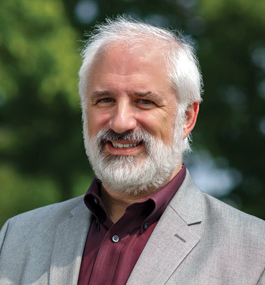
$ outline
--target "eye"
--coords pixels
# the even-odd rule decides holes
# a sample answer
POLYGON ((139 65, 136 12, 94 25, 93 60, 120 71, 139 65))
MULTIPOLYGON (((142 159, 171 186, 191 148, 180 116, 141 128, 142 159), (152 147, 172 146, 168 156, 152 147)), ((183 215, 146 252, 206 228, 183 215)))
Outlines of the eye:
POLYGON ((150 104, 155 104, 155 103, 149 100, 145 99, 142 99, 138 101, 139 103, 147 105, 150 104))
POLYGON ((140 108, 143 109, 152 109, 156 107, 156 103, 150 100, 146 99, 140 99, 136 101, 136 105, 140 108))
POLYGON ((115 101, 113 98, 101 98, 103 99, 98 99, 96 103, 99 104, 106 104, 111 103, 115 101))

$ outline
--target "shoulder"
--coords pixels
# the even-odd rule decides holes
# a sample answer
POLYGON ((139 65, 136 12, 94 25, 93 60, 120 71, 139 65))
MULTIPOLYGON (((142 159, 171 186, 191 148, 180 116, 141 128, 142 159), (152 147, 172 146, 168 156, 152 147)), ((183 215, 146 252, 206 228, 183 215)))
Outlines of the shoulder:
POLYGON ((235 233, 242 238, 248 237, 249 239, 263 241, 265 245, 265 221, 254 216, 245 213, 205 193, 201 192, 202 193, 205 218, 205 222, 209 224, 213 228, 217 230, 218 228, 223 229, 235 233))
POLYGON ((47 231, 58 226, 62 222, 69 217, 75 213, 73 212, 83 209, 85 206, 83 202, 83 195, 60 203, 57 203, 43 207, 26 212, 9 219, 3 227, 0 234, 0 243, 3 242, 7 235, 10 239, 11 237, 18 238, 23 236, 24 238, 28 237, 33 233, 47 231))
POLYGON ((80 196, 69 200, 39 208, 23 213, 12 218, 11 219, 12 223, 16 223, 18 220, 20 224, 22 222, 24 223, 28 221, 32 222, 35 220, 41 220, 39 219, 47 220, 51 218, 55 218, 59 219, 71 214, 71 211, 83 201, 83 196, 80 196))
POLYGON ((245 213, 201 191, 194 183, 188 171, 187 174, 182 185, 173 199, 172 198, 175 209, 188 225, 200 220, 204 230, 207 234, 214 233, 219 237, 237 238, 242 239, 246 238, 265 243, 265 221, 256 217, 245 213))

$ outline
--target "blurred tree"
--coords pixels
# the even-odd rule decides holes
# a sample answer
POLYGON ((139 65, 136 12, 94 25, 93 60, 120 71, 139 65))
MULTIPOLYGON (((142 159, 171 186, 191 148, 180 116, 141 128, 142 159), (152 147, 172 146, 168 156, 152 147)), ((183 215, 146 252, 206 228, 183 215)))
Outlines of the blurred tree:
POLYGON ((264 109, 265 91, 265 2, 248 0, 152 0, 72 0, 37 0, 33 2, 28 0, 1 0, 0 19, 1 29, 0 40, 0 214, 2 221, 8 217, 31 208, 66 199, 83 192, 88 185, 92 175, 83 150, 81 132, 80 113, 77 92, 77 72, 80 62, 77 52, 79 45, 76 39, 82 39, 85 30, 89 32, 95 23, 103 21, 106 16, 113 17, 118 14, 122 14, 141 19, 155 25, 177 29, 189 35, 197 51, 204 78, 205 87, 204 100, 197 125, 193 133, 195 154, 200 154, 198 161, 210 154, 216 166, 229 172, 232 180, 232 191, 221 198, 251 214, 265 219, 265 176, 263 172, 264 156, 263 147, 265 140, 265 113, 264 109))
POLYGON ((65 15, 64 8, 60 0, 37 1, 21 0, 13 1, 1 0, 0 19, 1 30, 0 39, 0 155, 0 203, 1 223, 9 216, 49 203, 71 198, 73 194, 73 182, 80 173, 89 173, 90 169, 83 150, 82 139, 82 133, 77 86, 80 61, 77 51, 79 47, 75 30, 70 25, 65 15), (21 189, 26 190, 22 195, 21 189))
POLYGON ((197 130, 200 135, 200 142, 216 157, 226 157, 232 167, 238 170, 241 175, 241 182, 225 197, 241 204, 242 210, 265 219, 265 176, 263 167, 264 163, 265 126, 265 101, 265 19, 263 14, 265 10, 265 1, 227 0, 217 0, 211 1, 201 0, 197 12, 206 23, 206 32, 198 38, 199 46, 198 52, 204 77, 205 89, 204 102, 201 107, 200 122, 197 130))

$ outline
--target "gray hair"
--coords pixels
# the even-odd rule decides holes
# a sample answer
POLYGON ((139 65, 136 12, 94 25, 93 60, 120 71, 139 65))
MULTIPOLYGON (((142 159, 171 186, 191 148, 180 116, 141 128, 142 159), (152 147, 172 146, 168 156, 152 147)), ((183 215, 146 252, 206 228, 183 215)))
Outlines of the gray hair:
MULTIPOLYGON (((97 25, 93 33, 89 38, 82 52, 83 62, 79 72, 79 92, 82 108, 82 116, 85 127, 87 123, 87 92, 89 81, 90 70, 93 63, 101 51, 113 43, 126 42, 130 45, 140 43, 146 41, 153 42, 157 44, 164 56, 167 67, 169 81, 176 92, 178 103, 178 118, 185 118, 185 112, 188 106, 195 102, 201 102, 202 83, 202 79, 197 60, 192 45, 180 34, 177 35, 173 32, 131 19, 127 19, 123 17, 119 16, 115 20, 107 19, 105 24, 97 25)), ((190 149, 187 138, 184 146, 186 150, 190 149)))

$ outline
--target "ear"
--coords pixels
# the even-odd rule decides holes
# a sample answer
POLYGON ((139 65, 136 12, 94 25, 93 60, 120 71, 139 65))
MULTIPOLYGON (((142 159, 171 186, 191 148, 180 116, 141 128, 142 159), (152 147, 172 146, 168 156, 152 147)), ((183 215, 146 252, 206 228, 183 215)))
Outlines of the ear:
POLYGON ((197 118, 199 110, 199 102, 195 102, 187 107, 186 114, 186 118, 185 122, 183 126, 183 139, 186 138, 193 129, 196 123, 197 118))

